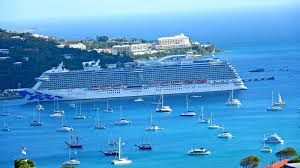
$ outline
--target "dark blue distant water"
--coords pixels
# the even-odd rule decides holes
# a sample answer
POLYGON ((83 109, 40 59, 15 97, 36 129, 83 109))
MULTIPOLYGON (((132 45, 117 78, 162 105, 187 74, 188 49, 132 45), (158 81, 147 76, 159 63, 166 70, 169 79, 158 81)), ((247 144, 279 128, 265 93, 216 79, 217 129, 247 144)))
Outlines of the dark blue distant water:
MULTIPOLYGON (((93 130, 94 119, 87 119, 83 121, 76 121, 72 119, 74 112, 69 106, 69 102, 60 102, 66 113, 66 122, 75 128, 74 134, 81 136, 84 148, 78 151, 78 156, 81 162, 80 168, 99 167, 113 167, 110 163, 113 157, 105 157, 99 151, 105 148, 110 136, 116 137, 121 136, 125 140, 124 155, 135 161, 129 167, 142 167, 146 168, 161 167, 227 167, 231 168, 238 167, 241 159, 249 155, 258 155, 261 159, 261 166, 266 165, 276 159, 274 154, 264 154, 259 151, 262 146, 261 140, 264 134, 279 133, 285 141, 284 145, 271 145, 274 152, 289 146, 295 147, 300 153, 300 113, 297 109, 300 105, 300 43, 296 41, 299 39, 299 23, 293 23, 294 16, 291 12, 282 12, 266 18, 268 12, 260 17, 231 15, 227 22, 219 16, 214 16, 213 23, 207 19, 200 19, 201 15, 194 15, 192 20, 188 17, 152 19, 118 20, 106 20, 102 22, 89 21, 76 23, 39 24, 38 29, 39 33, 68 38, 81 38, 103 34, 116 37, 137 37, 153 39, 161 35, 171 35, 182 32, 199 41, 210 41, 215 43, 225 51, 214 56, 222 59, 226 59, 234 65, 242 77, 275 76, 275 81, 263 81, 246 83, 248 90, 236 92, 236 97, 240 99, 243 105, 239 108, 229 107, 224 106, 228 93, 203 94, 202 98, 191 98, 190 107, 199 113, 200 108, 204 105, 206 115, 213 111, 216 123, 224 124, 226 129, 232 132, 235 138, 228 140, 223 140, 216 137, 220 130, 208 130, 206 125, 202 125, 197 122, 197 118, 182 118, 178 116, 185 108, 185 99, 184 95, 166 96, 165 101, 175 110, 169 114, 162 114, 154 113, 154 122, 165 129, 160 132, 150 134, 150 139, 153 145, 153 151, 146 152, 138 151, 134 146, 146 136, 144 129, 149 123, 150 112, 154 110, 155 106, 151 105, 152 97, 145 98, 145 102, 137 103, 130 99, 115 99, 111 101, 112 107, 117 107, 121 104, 127 106, 124 110, 126 117, 134 122, 131 126, 117 127, 112 125, 113 121, 120 117, 117 108, 113 114, 101 113, 101 120, 110 126, 105 130, 93 130), (267 112, 266 108, 271 104, 271 93, 273 89, 275 93, 280 92, 287 104, 283 111, 277 112, 267 112), (212 153, 210 156, 191 157, 186 154, 188 150, 196 147, 205 147, 211 149, 212 153), (265 68, 267 72, 251 74, 247 71, 259 67, 265 68), (288 68, 289 71, 279 71, 283 68, 288 68)), ((52 103, 44 103, 46 110, 40 114, 45 126, 36 129, 28 126, 32 118, 33 104, 24 104, 20 101, 12 100, 7 102, 5 107, 12 115, 6 120, 13 131, 6 133, 0 131, 0 167, 13 167, 13 160, 19 157, 21 153, 20 148, 25 145, 28 149, 28 156, 37 162, 38 167, 47 168, 59 167, 63 161, 67 159, 68 150, 64 142, 69 135, 55 132, 56 127, 60 124, 60 120, 48 117, 52 109, 52 103), (14 115, 24 115, 23 120, 16 120, 14 115)), ((84 101, 83 106, 83 113, 94 118, 93 101, 84 101)), ((103 110, 105 102, 97 100, 97 104, 103 110)))

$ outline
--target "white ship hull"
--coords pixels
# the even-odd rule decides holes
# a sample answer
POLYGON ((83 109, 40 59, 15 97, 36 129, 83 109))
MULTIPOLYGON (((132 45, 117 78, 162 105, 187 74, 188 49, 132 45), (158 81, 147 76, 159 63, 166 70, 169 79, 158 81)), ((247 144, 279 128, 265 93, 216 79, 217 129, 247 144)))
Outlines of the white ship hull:
MULTIPOLYGON (((161 86, 152 87, 132 88, 107 89, 92 90, 88 89, 71 89, 49 90, 37 90, 31 89, 26 91, 33 93, 37 92, 40 94, 45 94, 53 96, 57 96, 61 97, 60 100, 73 100, 96 99, 116 98, 129 97, 136 97, 156 95, 165 94, 177 94, 190 93, 213 92, 224 91, 235 90, 248 89, 242 82, 238 84, 230 83, 222 83, 218 84, 214 83, 214 84, 210 83, 200 84, 175 85, 161 86)), ((42 101, 52 101, 49 99, 39 100, 42 101)), ((32 100, 35 101, 37 100, 32 100)))

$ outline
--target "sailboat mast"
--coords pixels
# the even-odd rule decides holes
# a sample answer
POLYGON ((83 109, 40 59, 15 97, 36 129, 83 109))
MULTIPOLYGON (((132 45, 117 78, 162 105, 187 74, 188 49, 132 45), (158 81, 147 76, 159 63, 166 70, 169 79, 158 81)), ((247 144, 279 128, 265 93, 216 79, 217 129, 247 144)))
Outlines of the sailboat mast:
POLYGON ((80 116, 81 114, 81 101, 80 101, 79 114, 80 116))
POLYGON ((273 92, 272 90, 272 107, 274 103, 274 101, 273 98, 274 100, 273 92))
POLYGON ((163 93, 161 97, 162 99, 161 105, 163 108, 164 104, 163 106, 164 102, 164 96, 163 93))
POLYGON ((119 161, 121 158, 121 137, 119 137, 119 156, 118 154, 119 157, 119 161))
POLYGON ((188 93, 186 96, 186 110, 187 112, 189 108, 188 99, 188 93))
POLYGON ((203 113, 204 110, 202 105, 201 110, 201 119, 204 119, 204 111, 203 113))
POLYGON ((150 123, 152 126, 153 121, 152 116, 152 112, 151 110, 150 119, 150 123))

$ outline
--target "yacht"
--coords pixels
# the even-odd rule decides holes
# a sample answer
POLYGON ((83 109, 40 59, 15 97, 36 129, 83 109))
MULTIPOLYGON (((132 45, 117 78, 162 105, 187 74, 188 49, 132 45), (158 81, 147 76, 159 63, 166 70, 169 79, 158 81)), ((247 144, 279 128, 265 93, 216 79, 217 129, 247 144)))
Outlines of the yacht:
POLYGON ((118 159, 114 160, 112 160, 112 164, 117 165, 125 165, 130 164, 134 161, 127 159, 129 158, 125 158, 123 157, 122 159, 121 154, 121 138, 119 138, 119 142, 118 147, 119 147, 119 151, 118 154, 119 152, 118 159))
POLYGON ((138 98, 133 101, 135 102, 143 102, 144 101, 143 98, 138 98))
POLYGON ((103 111, 110 113, 114 112, 113 111, 113 110, 110 106, 109 108, 108 98, 106 101, 106 109, 103 111))
POLYGON ((209 119, 205 119, 204 114, 203 105, 201 108, 201 115, 199 117, 199 123, 208 123, 211 121, 209 119))
POLYGON ((128 125, 132 123, 132 122, 124 118, 123 119, 123 115, 122 106, 120 106, 120 120, 116 121, 115 120, 115 125, 128 125))
POLYGON ((79 108, 79 114, 77 114, 77 106, 75 106, 75 111, 76 113, 73 117, 73 119, 86 119, 86 116, 82 114, 81 109, 81 103, 80 101, 79 108))
POLYGON ((61 127, 57 128, 56 131, 59 132, 70 132, 74 130, 72 127, 65 125, 64 124, 63 116, 60 118, 62 118, 61 127))
POLYGON ((22 119, 24 117, 21 115, 16 115, 16 117, 14 118, 18 119, 22 119))
POLYGON ((240 100, 238 99, 234 99, 233 95, 233 91, 232 89, 229 95, 228 99, 226 103, 227 106, 240 106, 241 104, 240 100))
POLYGON ((272 153, 272 149, 269 147, 265 145, 265 142, 263 148, 262 147, 260 151, 266 153, 272 153))
POLYGON ((199 98, 203 97, 199 94, 195 94, 190 97, 194 98, 199 98))
POLYGON ((190 111, 189 108, 188 95, 186 95, 186 112, 181 113, 180 116, 188 117, 192 117, 197 115, 196 114, 194 111, 190 111))
POLYGON ((286 102, 283 101, 281 96, 279 92, 278 95, 278 99, 277 103, 273 104, 276 106, 282 107, 286 105, 286 102))
POLYGON ((279 135, 275 133, 275 134, 272 135, 268 137, 263 139, 264 143, 268 143, 279 144, 284 144, 284 141, 279 135))
POLYGON ((162 93, 161 97, 160 101, 161 100, 159 104, 158 105, 157 110, 156 108, 156 112, 172 112, 172 110, 170 106, 165 106, 164 103, 164 97, 162 93))
POLYGON ((95 126, 95 129, 105 129, 106 128, 105 124, 100 123, 100 115, 99 108, 96 108, 97 116, 97 122, 95 126))
POLYGON ((70 142, 66 141, 65 142, 68 146, 70 148, 82 148, 83 146, 83 145, 79 143, 79 138, 80 137, 76 136, 76 140, 75 141, 73 137, 71 134, 70 142))
POLYGON ((64 114, 59 112, 55 112, 55 113, 49 115, 49 117, 58 118, 63 117, 64 114))
MULTIPOLYGON (((79 165, 80 163, 80 161, 76 158, 71 158, 71 150, 69 147, 69 157, 67 161, 63 162, 63 164, 61 165, 66 166, 70 166, 79 165)), ((75 154, 76 156, 76 151, 75 154)))
POLYGON ((214 124, 213 123, 212 112, 211 114, 210 121, 208 127, 208 129, 222 129, 222 126, 214 124))
POLYGON ((267 111, 278 111, 282 110, 282 107, 275 104, 274 105, 274 101, 273 90, 272 93, 272 106, 267 108, 267 111))
POLYGON ((196 149, 192 149, 189 151, 188 152, 189 155, 208 155, 212 153, 208 150, 204 148, 198 148, 196 149))
POLYGON ((50 114, 49 117, 60 118, 58 117, 63 117, 64 113, 64 111, 59 109, 58 101, 57 98, 54 98, 53 103, 53 114, 50 114))
POLYGON ((233 136, 230 132, 226 131, 221 132, 223 133, 218 134, 218 138, 226 138, 230 139, 234 137, 233 136))
POLYGON ((151 111, 150 120, 150 126, 149 126, 144 130, 149 131, 158 131, 163 129, 161 128, 157 125, 153 124, 153 120, 152 113, 151 111))
POLYGON ((138 150, 152 150, 152 148, 151 144, 147 143, 143 143, 139 145, 136 146, 140 149, 138 150))

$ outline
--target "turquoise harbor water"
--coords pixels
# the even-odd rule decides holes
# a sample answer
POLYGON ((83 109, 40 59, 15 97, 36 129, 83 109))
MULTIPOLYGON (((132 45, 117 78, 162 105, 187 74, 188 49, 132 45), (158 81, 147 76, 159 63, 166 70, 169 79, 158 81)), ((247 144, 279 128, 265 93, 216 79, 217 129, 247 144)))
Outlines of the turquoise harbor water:
MULTIPOLYGON (((201 98, 190 98, 190 108, 199 112, 202 106, 204 106, 206 116, 213 112, 215 123, 221 124, 235 136, 231 140, 218 139, 217 134, 222 130, 208 130, 207 125, 198 123, 198 117, 192 118, 179 117, 179 114, 185 110, 185 95, 165 95, 165 103, 172 107, 174 111, 168 114, 154 112, 156 106, 152 105, 153 97, 145 97, 143 102, 133 102, 134 98, 122 99, 114 99, 109 102, 114 109, 114 113, 104 113, 105 102, 97 99, 96 104, 101 110, 101 121, 107 124, 108 128, 104 130, 94 130, 95 113, 92 109, 95 101, 82 101, 82 112, 93 119, 79 120, 73 120, 74 110, 68 105, 75 102, 60 102, 60 106, 64 109, 66 114, 65 123, 71 125, 75 130, 71 135, 79 135, 84 148, 76 151, 81 162, 78 168, 103 167, 114 167, 110 164, 113 157, 105 157, 100 151, 106 149, 108 140, 112 138, 122 137, 126 144, 123 148, 123 154, 134 162, 127 167, 142 167, 146 168, 161 167, 170 167, 174 168, 187 167, 227 167, 231 168, 238 167, 241 159, 249 155, 258 155, 261 159, 260 167, 276 160, 274 152, 289 146, 294 147, 300 152, 300 110, 296 110, 300 105, 300 60, 300 43, 291 44, 260 45, 248 44, 240 45, 215 56, 225 59, 232 63, 243 78, 252 77, 262 77, 275 76, 275 81, 259 81, 246 83, 248 90, 235 92, 235 96, 241 100, 242 104, 240 108, 224 106, 224 104, 228 96, 228 92, 203 94, 201 98), (260 153, 260 149, 263 145, 261 141, 264 134, 278 133, 286 142, 282 145, 271 145, 273 153, 269 154, 260 153), (271 104, 271 93, 272 89, 276 95, 279 90, 287 104, 283 111, 273 112, 267 112, 266 108, 271 104), (120 105, 124 106, 124 116, 134 123, 129 126, 116 126, 112 124, 120 115, 118 109, 120 105), (203 147, 210 149, 212 154, 208 156, 190 156, 186 154, 190 148, 203 147), (153 121, 165 130, 158 132, 145 133, 145 127, 149 125, 150 111, 153 111, 153 121), (139 151, 134 145, 139 143, 148 135, 153 147, 153 151, 139 151), (264 67, 267 72, 259 73, 249 73, 248 70, 264 67), (282 68, 289 71, 281 71, 282 68)), ((0 132, 0 167, 7 168, 12 168, 14 159, 21 157, 21 146, 27 146, 27 157, 35 160, 39 168, 51 168, 58 167, 68 158, 68 148, 64 142, 69 137, 71 133, 59 133, 55 131, 62 120, 48 117, 52 113, 53 103, 43 103, 45 111, 41 112, 41 119, 45 124, 41 127, 29 127, 35 104, 25 104, 19 100, 10 100, 5 103, 5 109, 12 114, 7 118, 7 122, 12 132, 0 132), (24 119, 15 119, 15 115, 23 115, 24 119)))

